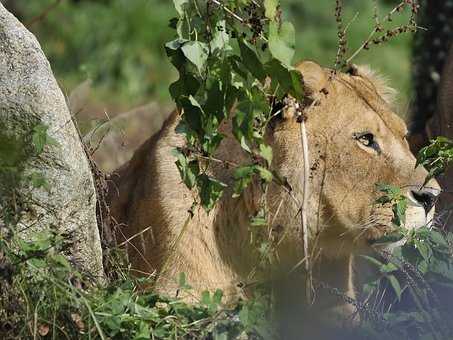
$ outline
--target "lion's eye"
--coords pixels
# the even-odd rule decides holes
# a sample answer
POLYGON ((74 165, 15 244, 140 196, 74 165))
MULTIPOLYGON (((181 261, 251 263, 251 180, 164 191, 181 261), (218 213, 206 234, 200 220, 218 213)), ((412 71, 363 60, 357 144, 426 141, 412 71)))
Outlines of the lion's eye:
POLYGON ((368 132, 364 133, 358 133, 353 135, 354 139, 355 139, 364 146, 367 147, 371 148, 378 152, 380 152, 380 148, 378 144, 375 140, 375 138, 373 134, 368 132))
POLYGON ((365 134, 364 134, 358 137, 358 141, 360 141, 364 146, 371 147, 375 142, 374 143, 374 138, 373 134, 369 133, 365 134))

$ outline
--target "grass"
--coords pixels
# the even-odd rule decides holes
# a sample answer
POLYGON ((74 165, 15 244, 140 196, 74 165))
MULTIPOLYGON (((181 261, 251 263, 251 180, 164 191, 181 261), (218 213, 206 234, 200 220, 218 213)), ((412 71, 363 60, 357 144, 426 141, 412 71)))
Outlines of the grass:
MULTIPOLYGON (((0 253, 4 252, 6 257, 2 262, 2 274, 6 273, 5 268, 14 266, 9 275, 0 275, 0 333, 3 339, 32 338, 69 339, 155 339, 206 338, 212 336, 219 339, 231 339, 243 334, 259 334, 265 330, 265 305, 257 300, 249 302, 240 302, 232 308, 222 306, 222 291, 217 291, 212 294, 206 292, 198 303, 189 305, 175 297, 167 297, 151 292, 143 293, 139 287, 144 284, 152 284, 151 280, 137 280, 124 275, 119 279, 110 281, 107 286, 95 286, 83 275, 75 270, 65 257, 61 255, 62 245, 54 235, 35 235, 34 242, 19 241, 14 238, 0 242, 0 253), (12 251, 11 245, 19 246, 16 251, 12 251)), ((190 289, 189 285, 180 279, 181 290, 190 289)))

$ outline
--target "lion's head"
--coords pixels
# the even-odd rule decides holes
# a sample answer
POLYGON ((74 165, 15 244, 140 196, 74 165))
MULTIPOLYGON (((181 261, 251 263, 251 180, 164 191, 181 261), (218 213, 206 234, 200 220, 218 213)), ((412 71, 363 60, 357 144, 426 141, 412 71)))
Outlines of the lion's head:
MULTIPOLYGON (((353 68, 347 73, 333 73, 312 62, 305 62, 297 67, 303 74, 307 93, 311 102, 305 105, 306 126, 308 133, 309 157, 310 161, 309 222, 312 246, 316 245, 326 257, 335 258, 366 250, 377 239, 392 231, 392 204, 382 205, 375 202, 381 194, 375 184, 383 183, 402 188, 408 201, 405 228, 416 228, 430 224, 433 217, 435 198, 441 191, 435 179, 423 185, 428 172, 422 167, 415 167, 416 161, 406 140, 406 124, 392 111, 391 102, 393 92, 383 81, 367 68, 353 68)), ((303 161, 301 143, 300 125, 292 110, 287 110, 276 119, 269 136, 269 142, 274 148, 274 168, 287 178, 297 197, 302 197, 303 161)), ((269 202, 275 215, 274 229, 280 229, 282 236, 282 253, 290 251, 298 253, 294 240, 300 240, 300 219, 292 217, 298 208, 294 200, 286 197, 283 209, 279 209, 281 189, 275 188, 270 191, 269 202)))
MULTIPOLYGON (((358 255, 373 252, 373 243, 378 239, 395 230, 392 204, 378 204, 377 199, 383 195, 375 185, 379 183, 391 185, 401 189, 408 202, 404 228, 412 229, 431 224, 434 212, 434 203, 441 190, 434 179, 424 185, 428 173, 423 167, 416 167, 416 161, 406 140, 406 124, 392 111, 391 100, 392 90, 385 86, 383 81, 366 68, 353 68, 347 73, 334 73, 311 62, 305 62, 297 67, 303 74, 308 101, 302 107, 308 138, 309 160, 309 171, 308 216, 310 259, 314 280, 338 289, 352 298, 356 298, 356 290, 371 268, 363 267, 358 255)), ((303 150, 301 146, 301 127, 295 109, 287 109, 276 117, 270 128, 267 141, 273 147, 274 169, 287 179, 292 190, 290 196, 275 184, 269 190, 267 198, 270 214, 272 233, 277 241, 276 254, 284 271, 295 268, 308 259, 303 250, 303 233, 300 212, 301 201, 303 196, 304 164, 303 150)), ((316 293, 318 302, 316 306, 322 311, 319 317, 310 318, 304 327, 309 328, 319 322, 336 320, 351 316, 355 308, 330 292, 321 290, 316 293)), ((280 291, 291 299, 282 299, 292 304, 301 305, 295 297, 301 295, 301 281, 291 278, 280 291)), ((294 318, 293 313, 284 318, 294 318)), ((289 323, 298 324, 298 320, 289 323)))

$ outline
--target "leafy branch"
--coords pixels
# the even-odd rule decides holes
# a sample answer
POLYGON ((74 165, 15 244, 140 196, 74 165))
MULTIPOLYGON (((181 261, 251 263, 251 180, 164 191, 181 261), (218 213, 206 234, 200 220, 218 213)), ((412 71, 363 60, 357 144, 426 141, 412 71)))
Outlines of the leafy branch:
POLYGON ((234 193, 240 195, 256 176, 263 184, 272 182, 273 175, 269 168, 272 158, 272 149, 263 141, 266 129, 273 116, 275 103, 282 102, 288 94, 299 100, 303 98, 302 77, 298 71, 291 67, 295 44, 294 27, 281 19, 278 1, 266 1, 261 4, 255 1, 247 2, 228 2, 228 6, 219 0, 200 1, 174 0, 178 16, 170 22, 179 37, 166 44, 167 55, 179 73, 179 80, 170 86, 170 91, 181 113, 181 122, 178 130, 186 136, 187 145, 177 151, 177 165, 185 183, 189 188, 198 190, 200 203, 206 210, 210 211, 223 194, 226 185, 212 176, 210 163, 219 161, 215 155, 226 133, 230 132, 245 153, 249 155, 250 164, 229 164, 234 174, 234 193), (220 125, 226 120, 232 121, 231 131, 220 131, 220 125), (234 107, 235 115, 231 114, 234 107))
POLYGON ((429 172, 429 177, 426 179, 428 180, 443 173, 449 165, 453 164, 453 141, 445 137, 438 137, 430 141, 429 145, 421 149, 418 155, 417 160, 417 165, 421 165, 425 167, 429 172))

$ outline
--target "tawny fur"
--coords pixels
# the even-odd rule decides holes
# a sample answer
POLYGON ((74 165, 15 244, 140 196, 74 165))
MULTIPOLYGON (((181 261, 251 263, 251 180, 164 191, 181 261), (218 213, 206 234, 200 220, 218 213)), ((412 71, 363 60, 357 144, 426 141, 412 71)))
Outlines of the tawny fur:
MULTIPOLYGON (((189 213, 195 194, 187 189, 182 182, 171 150, 184 145, 184 137, 174 132, 180 117, 174 111, 159 133, 146 142, 135 154, 132 160, 114 174, 116 185, 111 192, 111 209, 118 222, 126 224, 120 231, 123 241, 132 238, 127 247, 133 270, 143 274, 160 273, 156 289, 175 295, 178 274, 184 271, 196 297, 205 289, 222 288, 230 298, 238 297, 242 292, 238 284, 266 278, 256 270, 261 258, 253 239, 250 218, 258 212, 262 201, 268 208, 270 227, 262 233, 269 236, 274 245, 274 266, 286 270, 292 269, 304 258, 298 202, 302 202, 303 162, 299 124, 293 116, 287 112, 268 130, 266 141, 272 147, 274 157, 272 166, 281 176, 286 177, 292 189, 292 197, 279 185, 271 185, 265 195, 257 183, 253 183, 240 198, 231 198, 232 170, 214 161, 209 170, 211 175, 229 185, 218 205, 208 214, 199 207, 191 220, 189 213)), ((384 98, 391 92, 369 72, 352 75, 339 73, 331 77, 330 71, 310 62, 304 62, 298 68, 304 76, 306 91, 317 103, 306 110, 310 154, 309 239, 311 252, 318 255, 314 269, 315 279, 322 280, 354 297, 354 255, 370 252, 368 241, 379 238, 391 229, 391 206, 378 207, 374 203, 379 194, 374 183, 386 183, 402 187, 407 191, 422 186, 427 172, 422 168, 415 169, 415 160, 405 139, 406 127, 384 98), (352 136, 363 132, 374 133, 381 152, 362 146, 352 136)), ((251 161, 232 135, 227 134, 215 156, 222 160, 245 164, 251 161)), ((415 228, 427 223, 422 206, 410 203, 407 215, 407 228, 415 228)), ((351 311, 340 298, 320 301, 324 307, 344 314, 351 311)), ((226 134, 230 127, 227 120, 223 128, 226 134)), ((434 181, 429 186, 438 187, 434 181)))

